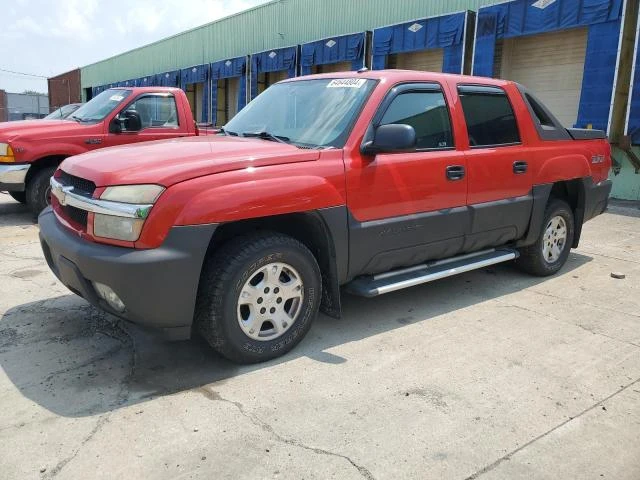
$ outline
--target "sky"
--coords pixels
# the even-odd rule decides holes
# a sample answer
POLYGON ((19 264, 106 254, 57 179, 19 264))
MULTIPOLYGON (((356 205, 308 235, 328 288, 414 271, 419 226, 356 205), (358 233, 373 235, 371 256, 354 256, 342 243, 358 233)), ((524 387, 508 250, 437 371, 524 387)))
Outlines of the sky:
POLYGON ((31 77, 2 71, 6 70, 48 77, 54 76, 164 38, 266 2, 266 0, 51 0, 7 0, 2 2, 2 20, 0 30, 0 89, 19 93, 29 89, 47 93, 46 78, 31 77))

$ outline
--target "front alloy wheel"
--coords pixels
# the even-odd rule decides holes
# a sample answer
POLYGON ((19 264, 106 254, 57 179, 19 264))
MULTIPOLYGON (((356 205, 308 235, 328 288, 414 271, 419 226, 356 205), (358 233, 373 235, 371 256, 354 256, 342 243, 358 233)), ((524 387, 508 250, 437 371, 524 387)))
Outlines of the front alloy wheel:
POLYGON ((274 340, 287 332, 298 318, 303 304, 304 288, 300 275, 292 266, 285 263, 277 262, 268 264, 256 270, 245 283, 242 289, 237 302, 237 316, 240 327, 247 336, 255 340, 262 341, 274 340))
POLYGON ((318 311, 321 298, 321 275, 316 259, 305 245, 290 236, 273 232, 256 232, 234 238, 218 248, 205 261, 199 285, 194 322, 197 329, 214 349, 231 360, 240 363, 254 363, 264 361, 283 355, 301 341, 308 331, 318 311))

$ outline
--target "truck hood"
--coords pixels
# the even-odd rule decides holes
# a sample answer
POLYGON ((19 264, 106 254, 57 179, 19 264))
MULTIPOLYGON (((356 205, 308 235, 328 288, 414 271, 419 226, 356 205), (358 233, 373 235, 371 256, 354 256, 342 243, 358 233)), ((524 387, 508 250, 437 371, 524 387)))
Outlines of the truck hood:
POLYGON ((35 136, 42 137, 51 135, 54 136, 61 133, 82 129, 81 125, 74 121, 62 120, 27 120, 23 121, 18 121, 4 122, 0 123, 0 141, 11 141, 17 138, 23 138, 26 136, 35 136))
POLYGON ((222 136, 206 136, 148 142, 143 144, 106 148, 68 158, 62 163, 62 169, 69 174, 94 181, 97 187, 115 185, 140 184, 158 184, 167 187, 186 180, 207 175, 252 167, 259 167, 297 162, 313 161, 319 159, 319 151, 302 149, 287 144, 253 138, 245 138, 222 136))

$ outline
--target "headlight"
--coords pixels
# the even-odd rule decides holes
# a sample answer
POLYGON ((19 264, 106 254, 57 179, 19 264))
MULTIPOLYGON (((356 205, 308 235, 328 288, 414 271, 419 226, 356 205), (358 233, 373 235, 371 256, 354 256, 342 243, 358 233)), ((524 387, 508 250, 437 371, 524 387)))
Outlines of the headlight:
POLYGON ((95 236, 125 241, 136 241, 139 237, 148 214, 156 200, 165 189, 158 185, 127 185, 107 187, 101 195, 99 200, 105 200, 109 202, 114 202, 111 207, 116 207, 116 203, 134 205, 135 214, 131 213, 125 216, 100 213, 94 213, 93 231, 95 236))
POLYGON ((11 147, 6 143, 0 143, 0 162, 7 163, 15 162, 14 152, 13 151, 11 147))
POLYGON ((116 216, 95 213, 94 216, 94 235, 107 238, 126 241, 135 241, 139 238, 145 219, 143 218, 131 218, 116 216))
POLYGON ((125 185, 123 186, 115 186, 107 187, 100 197, 102 200, 106 200, 134 204, 151 204, 155 202, 159 196, 164 191, 164 187, 157 185, 125 185))

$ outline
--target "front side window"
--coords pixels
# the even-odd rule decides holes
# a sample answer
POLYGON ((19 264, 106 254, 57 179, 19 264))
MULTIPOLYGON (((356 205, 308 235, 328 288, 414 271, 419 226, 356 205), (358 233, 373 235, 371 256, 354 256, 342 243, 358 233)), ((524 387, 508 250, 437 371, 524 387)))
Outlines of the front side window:
POLYGON ((149 128, 176 128, 179 124, 175 99, 173 95, 145 95, 135 100, 125 111, 136 111, 140 116, 142 129, 149 128))
POLYGON ((442 91, 419 91, 414 92, 401 93, 393 99, 381 120, 380 125, 393 124, 406 124, 412 126, 416 133, 416 146, 417 150, 453 148, 452 132, 448 109, 442 91))
POLYGON ((117 108, 125 99, 131 95, 131 90, 121 89, 107 89, 76 110, 69 118, 78 122, 85 123, 96 123, 101 121, 117 108))
POLYGON ((310 80, 299 80, 276 84, 267 89, 250 103, 225 125, 225 132, 230 135, 255 136, 260 133, 266 133, 283 141, 301 146, 342 148, 361 109, 376 84, 375 80, 360 78, 326 78, 310 80))
POLYGON ((520 143, 520 137, 514 112, 505 92, 501 88, 484 86, 459 86, 458 91, 463 109, 471 147, 503 146, 516 144, 520 143))

